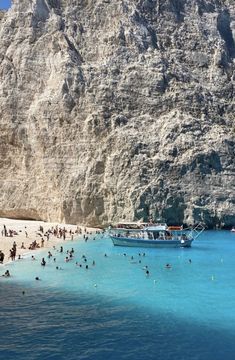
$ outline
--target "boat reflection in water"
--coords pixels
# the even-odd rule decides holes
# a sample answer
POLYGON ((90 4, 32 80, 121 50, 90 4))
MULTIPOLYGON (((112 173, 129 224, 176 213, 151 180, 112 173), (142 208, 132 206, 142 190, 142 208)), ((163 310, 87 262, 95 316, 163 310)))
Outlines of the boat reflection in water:
POLYGON ((196 225, 192 227, 183 229, 183 226, 168 226, 164 223, 155 224, 137 223, 121 223, 114 227, 109 226, 109 234, 115 246, 142 247, 191 247, 192 242, 204 231, 204 227, 201 223, 196 225))

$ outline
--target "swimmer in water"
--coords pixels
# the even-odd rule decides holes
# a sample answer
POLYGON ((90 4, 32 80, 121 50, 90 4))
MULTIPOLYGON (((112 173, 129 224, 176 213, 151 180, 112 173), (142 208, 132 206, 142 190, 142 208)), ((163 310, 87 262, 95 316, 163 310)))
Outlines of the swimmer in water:
POLYGON ((165 268, 170 269, 172 267, 171 264, 167 263, 165 266, 165 268))
POLYGON ((95 266, 95 261, 93 259, 92 265, 95 266))
POLYGON ((60 267, 56 266, 56 269, 59 270, 64 270, 60 267))
POLYGON ((149 270, 146 270, 146 276, 149 276, 149 270))
POLYGON ((43 258, 42 257, 41 265, 44 266, 46 265, 45 259, 43 258))
POLYGON ((39 277, 35 277, 35 280, 40 280, 40 278, 39 277))
POLYGON ((4 274, 1 276, 6 277, 10 277, 11 276, 9 270, 6 270, 4 274))

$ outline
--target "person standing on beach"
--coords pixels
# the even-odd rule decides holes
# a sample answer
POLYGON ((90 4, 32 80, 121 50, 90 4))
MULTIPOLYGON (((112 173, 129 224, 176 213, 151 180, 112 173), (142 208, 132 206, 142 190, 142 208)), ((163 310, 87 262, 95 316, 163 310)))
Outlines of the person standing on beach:
POLYGON ((0 250, 0 263, 3 264, 4 258, 5 257, 4 253, 0 250))

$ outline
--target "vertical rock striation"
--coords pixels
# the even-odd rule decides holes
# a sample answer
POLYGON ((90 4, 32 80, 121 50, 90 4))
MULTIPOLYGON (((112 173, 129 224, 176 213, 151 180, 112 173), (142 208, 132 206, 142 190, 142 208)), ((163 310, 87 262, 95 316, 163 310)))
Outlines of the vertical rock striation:
POLYGON ((34 0, 13 0, 12 9, 0 16, 0 216, 39 219, 54 221, 84 222, 94 225, 121 219, 146 219, 149 215, 164 217, 170 223, 190 223, 201 220, 211 227, 219 224, 230 226, 235 224, 235 129, 234 112, 235 26, 235 8, 233 0, 34 0))

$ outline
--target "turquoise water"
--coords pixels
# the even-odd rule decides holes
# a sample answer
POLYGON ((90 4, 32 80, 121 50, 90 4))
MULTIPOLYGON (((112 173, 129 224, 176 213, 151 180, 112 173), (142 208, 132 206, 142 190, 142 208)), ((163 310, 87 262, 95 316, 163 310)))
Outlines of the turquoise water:
POLYGON ((1 323, 0 352, 4 359, 104 359, 165 359, 229 360, 235 358, 235 313, 234 309, 235 301, 235 234, 224 231, 213 232, 208 230, 188 249, 153 249, 113 247, 109 238, 100 236, 93 240, 93 236, 86 242, 82 241, 64 242, 64 254, 52 250, 57 262, 47 259, 47 264, 44 269, 40 264, 41 257, 47 253, 35 252, 36 261, 31 261, 31 252, 28 258, 6 266, 14 276, 8 279, 2 278, 0 291, 1 323), (74 261, 65 262, 66 250, 75 249, 74 261), (149 267, 150 276, 146 276, 145 266, 149 267), (171 269, 165 269, 165 263, 171 263, 171 269), (82 259, 82 254, 87 257, 86 264, 82 259), (82 268, 75 265, 76 261, 82 264, 82 268), (56 270, 56 266, 60 266, 63 270, 56 270), (35 281, 37 275, 42 281, 35 281), (95 267, 91 264, 95 259, 95 267), (85 269, 87 263, 89 268, 85 269))

